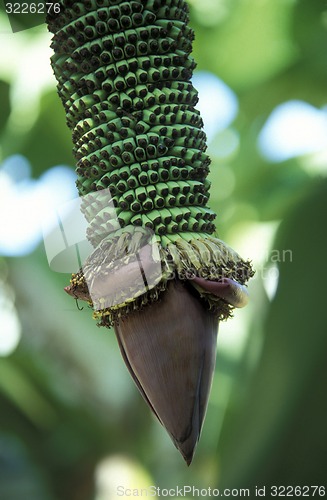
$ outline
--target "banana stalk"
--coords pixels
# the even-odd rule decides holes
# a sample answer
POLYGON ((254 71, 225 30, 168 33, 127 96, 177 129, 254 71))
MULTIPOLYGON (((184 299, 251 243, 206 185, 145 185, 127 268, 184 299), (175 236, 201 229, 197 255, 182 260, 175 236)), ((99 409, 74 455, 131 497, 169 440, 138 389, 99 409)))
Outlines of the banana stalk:
POLYGON ((231 316, 234 307, 243 307, 247 301, 246 282, 253 274, 251 264, 215 236, 214 213, 208 206, 210 183, 207 178, 210 160, 206 152, 206 138, 201 117, 196 107, 198 96, 191 81, 195 63, 191 55, 194 32, 188 25, 188 6, 184 0, 84 0, 62 0, 60 14, 48 14, 47 23, 53 35, 51 64, 58 83, 58 93, 65 108, 67 123, 72 132, 79 195, 83 197, 81 208, 88 223, 87 236, 95 250, 65 289, 72 297, 88 301, 95 308, 94 315, 99 325, 114 328, 124 361, 144 399, 168 433, 188 464, 191 462, 204 420, 215 364, 218 322, 231 316))

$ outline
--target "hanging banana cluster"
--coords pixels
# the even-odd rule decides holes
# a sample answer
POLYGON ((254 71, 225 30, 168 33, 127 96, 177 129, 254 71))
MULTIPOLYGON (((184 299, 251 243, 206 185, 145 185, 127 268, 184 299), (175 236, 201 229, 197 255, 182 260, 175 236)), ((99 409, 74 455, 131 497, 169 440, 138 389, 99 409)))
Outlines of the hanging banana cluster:
MULTIPOLYGON (((83 197, 82 210, 88 222, 87 236, 95 251, 78 273, 74 275, 66 291, 75 297, 95 302, 88 292, 89 283, 103 273, 99 304, 95 316, 103 326, 114 325, 124 358, 140 390, 154 412, 168 430, 177 446, 189 463, 202 425, 209 388, 185 410, 193 422, 193 429, 187 438, 178 437, 179 430, 173 429, 175 421, 156 398, 156 388, 148 387, 141 375, 142 367, 134 366, 126 336, 126 331, 142 330, 143 314, 155 315, 157 323, 148 328, 148 343, 157 337, 151 330, 159 331, 158 317, 165 323, 169 316, 178 322, 178 316, 188 315, 190 323, 174 333, 174 342, 178 342, 186 328, 191 331, 195 324, 201 332, 210 331, 210 350, 207 367, 202 370, 203 384, 210 387, 214 361, 213 352, 218 319, 229 317, 233 307, 243 305, 245 293, 242 285, 253 275, 250 263, 243 260, 223 242, 213 236, 215 213, 207 206, 210 182, 207 178, 210 161, 206 153, 206 137, 202 129, 203 123, 196 106, 199 97, 190 80, 195 64, 191 55, 194 32, 188 25, 188 7, 184 0, 86 0, 82 1, 62 0, 60 14, 47 16, 49 30, 53 33, 51 62, 58 84, 58 92, 64 106, 68 125, 72 131, 79 194, 83 197), (149 231, 153 233, 158 248, 161 274, 152 287, 139 291, 134 287, 132 255, 148 242, 149 231), (113 288, 125 280, 129 289, 107 307, 105 301, 101 307, 101 296, 107 288, 113 288), (176 304, 187 310, 178 312, 176 304), (194 404, 199 406, 195 417, 194 404)), ((202 345, 193 344, 194 351, 184 354, 196 358, 202 345)), ((182 399, 184 379, 180 373, 181 386, 178 398, 182 399)))

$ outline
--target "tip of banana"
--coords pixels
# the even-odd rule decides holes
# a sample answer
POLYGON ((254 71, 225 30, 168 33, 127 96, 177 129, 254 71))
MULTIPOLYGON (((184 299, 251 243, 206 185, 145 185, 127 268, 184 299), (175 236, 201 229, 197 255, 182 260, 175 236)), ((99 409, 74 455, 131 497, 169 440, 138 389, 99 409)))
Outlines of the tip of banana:
POLYGON ((139 390, 151 409, 168 433, 187 464, 191 464, 204 419, 215 365, 218 321, 202 304, 200 300, 192 293, 187 285, 176 280, 170 282, 161 299, 139 311, 132 312, 114 328, 124 360, 139 390))
POLYGON ((173 440, 174 444, 181 454, 187 465, 190 466, 192 462, 195 452, 195 451, 198 441, 200 435, 201 429, 198 429, 197 432, 188 439, 183 442, 179 442, 174 439, 173 440))

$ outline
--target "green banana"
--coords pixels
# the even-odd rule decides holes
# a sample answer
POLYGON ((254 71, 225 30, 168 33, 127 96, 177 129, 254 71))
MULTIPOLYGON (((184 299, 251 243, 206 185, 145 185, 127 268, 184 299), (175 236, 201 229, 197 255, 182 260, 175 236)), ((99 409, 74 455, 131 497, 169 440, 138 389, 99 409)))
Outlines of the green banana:
POLYGON ((173 216, 170 210, 165 208, 164 208, 160 210, 161 221, 164 225, 168 224, 172 221, 173 217, 173 216))
POLYGON ((198 101, 198 94, 191 81, 195 63, 191 55, 194 33, 188 24, 188 7, 184 0, 62 0, 59 15, 49 11, 47 18, 49 30, 53 32, 51 61, 74 144, 78 192, 82 196, 81 209, 88 223, 86 235, 95 249, 80 271, 72 275, 71 284, 65 290, 75 297, 89 300, 95 307, 94 316, 100 326, 114 326, 121 350, 142 393, 181 451, 186 461, 190 463, 201 428, 214 364, 215 342, 218 320, 229 317, 237 302, 233 296, 245 295, 242 286, 253 274, 251 265, 215 236, 215 212, 207 206, 210 193, 209 168, 210 160, 206 152, 206 138, 200 113, 195 107, 198 101), (155 348, 146 357, 151 374, 144 374, 133 349, 140 344, 145 351, 152 341, 155 348), (101 298, 95 298, 88 286, 99 279, 104 290, 101 298), (159 262, 160 275, 154 278, 154 264, 151 260, 155 254, 159 262), (164 370, 157 370, 157 353, 165 353, 163 362, 164 370), (105 298, 112 291, 117 300, 107 303, 105 298), (179 414, 181 423, 176 424, 174 414, 179 414), (186 394, 185 387, 192 387, 191 395, 186 394), (219 282, 224 278, 231 280, 225 285, 219 282), (139 340, 132 343, 135 331, 139 340), (118 293, 124 284, 127 288, 118 293))

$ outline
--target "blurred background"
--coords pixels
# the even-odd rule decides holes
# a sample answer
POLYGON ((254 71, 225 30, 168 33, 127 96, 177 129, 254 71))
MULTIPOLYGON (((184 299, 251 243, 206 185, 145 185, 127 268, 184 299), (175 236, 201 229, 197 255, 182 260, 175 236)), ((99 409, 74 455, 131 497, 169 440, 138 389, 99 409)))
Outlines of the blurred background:
POLYGON ((196 34, 193 53, 198 65, 194 78, 208 139, 208 151, 212 158, 210 206, 217 212, 218 235, 255 264, 256 274, 249 287, 251 304, 219 327, 217 365, 206 420, 193 464, 188 469, 173 444, 143 402, 124 365, 112 330, 98 329, 87 306, 80 311, 73 300, 62 291, 71 276, 50 270, 42 239, 41 216, 48 210, 76 197, 71 139, 50 66, 50 37, 44 24, 30 29, 28 15, 20 18, 22 31, 12 35, 7 17, 0 11, 0 313, 0 500, 115 500, 118 486, 140 488, 155 485, 162 488, 190 485, 199 488, 249 488, 254 496, 254 486, 321 485, 326 482, 327 458, 327 286, 327 223, 327 13, 325 3, 311 0, 190 0, 191 24, 196 34))

